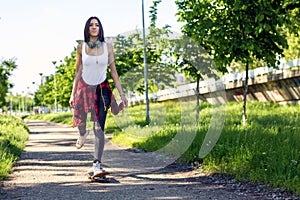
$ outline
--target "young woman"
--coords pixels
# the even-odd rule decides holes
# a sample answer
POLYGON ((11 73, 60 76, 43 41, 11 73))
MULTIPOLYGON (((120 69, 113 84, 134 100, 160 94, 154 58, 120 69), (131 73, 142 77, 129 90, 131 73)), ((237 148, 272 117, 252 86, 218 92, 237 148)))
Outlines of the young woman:
POLYGON ((127 108, 128 102, 123 92, 115 66, 113 49, 112 45, 104 40, 104 34, 102 25, 100 21, 97 17, 90 17, 85 24, 84 33, 84 41, 77 46, 76 68, 72 93, 70 99, 70 105, 74 108, 73 123, 73 127, 78 127, 79 133, 80 135, 76 143, 76 147, 79 149, 84 145, 86 138, 89 133, 86 129, 87 113, 91 112, 91 118, 94 122, 94 127, 93 127, 95 136, 94 153, 94 158, 93 165, 94 175, 106 173, 105 172, 101 165, 101 161, 104 147, 104 130, 107 112, 111 105, 112 100, 115 104, 113 95, 106 76, 108 65, 110 69, 111 76, 120 95, 122 102, 120 108, 118 106, 117 109, 123 109, 124 105, 127 108))

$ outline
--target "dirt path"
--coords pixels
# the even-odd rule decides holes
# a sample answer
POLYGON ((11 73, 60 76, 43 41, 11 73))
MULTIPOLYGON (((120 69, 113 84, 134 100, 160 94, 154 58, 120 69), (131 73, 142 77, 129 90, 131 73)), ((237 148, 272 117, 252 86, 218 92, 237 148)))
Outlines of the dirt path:
POLYGON ((123 200, 128 199, 227 199, 239 200, 244 199, 297 199, 294 197, 289 197, 281 192, 267 191, 256 185, 236 183, 232 180, 216 177, 205 176, 189 169, 185 165, 175 164, 151 172, 144 170, 153 161, 151 156, 138 152, 134 152, 119 148, 107 141, 105 148, 105 154, 103 160, 107 166, 107 170, 111 172, 109 177, 110 182, 106 183, 90 182, 87 177, 86 172, 91 165, 92 154, 86 149, 78 150, 74 147, 77 136, 76 130, 68 126, 52 123, 40 121, 27 121, 31 132, 28 143, 20 159, 8 179, 2 182, 0 199, 65 199, 119 199, 123 200))

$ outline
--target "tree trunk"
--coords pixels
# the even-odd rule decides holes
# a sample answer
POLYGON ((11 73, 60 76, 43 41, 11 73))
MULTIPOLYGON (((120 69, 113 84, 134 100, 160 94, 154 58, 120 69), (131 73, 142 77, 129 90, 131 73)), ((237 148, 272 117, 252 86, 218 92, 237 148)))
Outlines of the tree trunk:
POLYGON ((197 128, 199 123, 200 109, 200 101, 199 103, 200 99, 200 91, 199 87, 200 83, 200 76, 197 76, 197 80, 196 93, 197 100, 196 105, 196 122, 197 128))
POLYGON ((245 87, 244 92, 244 96, 243 94, 244 99, 243 100, 243 109, 242 122, 245 127, 247 118, 246 109, 247 98, 248 90, 248 76, 249 64, 247 60, 246 67, 246 74, 244 86, 245 87))

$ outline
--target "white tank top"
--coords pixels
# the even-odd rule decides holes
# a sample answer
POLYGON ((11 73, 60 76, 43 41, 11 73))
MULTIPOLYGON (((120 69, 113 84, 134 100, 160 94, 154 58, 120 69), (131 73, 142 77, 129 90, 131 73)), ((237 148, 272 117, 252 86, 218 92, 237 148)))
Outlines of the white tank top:
POLYGON ((93 56, 89 55, 86 54, 86 44, 87 43, 83 42, 82 49, 82 66, 83 64, 82 76, 83 80, 89 85, 98 85, 105 81, 106 77, 108 62, 108 54, 107 45, 104 41, 103 44, 102 42, 104 50, 102 54, 97 56, 93 56))

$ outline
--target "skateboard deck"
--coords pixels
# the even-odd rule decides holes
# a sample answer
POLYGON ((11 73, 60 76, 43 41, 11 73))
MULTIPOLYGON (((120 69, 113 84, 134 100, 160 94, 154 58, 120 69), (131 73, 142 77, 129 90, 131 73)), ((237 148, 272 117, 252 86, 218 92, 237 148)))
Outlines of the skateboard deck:
POLYGON ((107 174, 108 176, 109 172, 106 172, 95 174, 95 176, 93 172, 89 172, 88 175, 88 177, 93 183, 94 181, 99 182, 108 182, 109 180, 106 176, 107 174))

